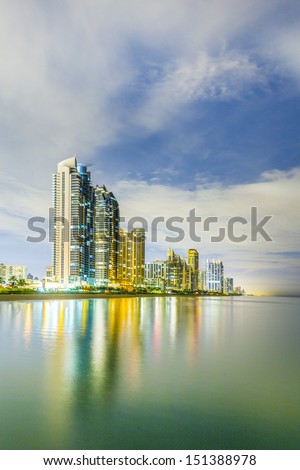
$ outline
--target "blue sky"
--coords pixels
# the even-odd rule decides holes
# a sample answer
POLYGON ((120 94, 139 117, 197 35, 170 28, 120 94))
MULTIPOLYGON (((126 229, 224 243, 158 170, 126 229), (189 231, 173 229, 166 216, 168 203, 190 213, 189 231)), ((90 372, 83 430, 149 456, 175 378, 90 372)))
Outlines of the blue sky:
MULTIPOLYGON (((142 215, 151 219, 157 215, 186 217, 193 206, 201 216, 218 215, 222 221, 236 215, 248 217, 250 207, 257 205, 262 215, 274 215, 270 224, 272 244, 261 240, 257 243, 233 244, 227 240, 215 246, 208 238, 198 246, 203 267, 206 257, 224 258, 226 273, 251 292, 299 294, 300 277, 299 254, 300 110, 300 5, 298 1, 216 0, 155 0, 148 2, 133 0, 78 0, 42 1, 0 0, 0 158, 2 181, 0 192, 0 262, 26 264, 33 273, 41 275, 51 260, 49 243, 31 244, 27 242, 27 219, 37 214, 46 217, 51 201, 51 176, 58 162, 74 154, 78 154, 78 160, 90 164, 95 184, 105 183, 118 198, 123 216, 142 215)), ((161 227, 158 242, 147 246, 147 259, 164 256, 167 245, 164 240, 165 230, 161 227)), ((173 248, 183 254, 193 243, 188 239, 173 248)))

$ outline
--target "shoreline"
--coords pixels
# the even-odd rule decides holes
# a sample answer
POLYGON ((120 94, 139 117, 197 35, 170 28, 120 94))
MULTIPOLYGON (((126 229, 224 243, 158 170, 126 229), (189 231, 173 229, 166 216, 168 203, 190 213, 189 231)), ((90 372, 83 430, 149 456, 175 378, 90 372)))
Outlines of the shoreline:
POLYGON ((227 295, 206 295, 188 294, 166 293, 143 293, 137 294, 124 293, 120 294, 106 293, 37 293, 33 294, 29 293, 25 294, 12 293, 14 294, 0 294, 0 301, 19 301, 30 300, 28 301, 37 300, 63 300, 106 299, 113 299, 147 297, 189 297, 198 298, 213 297, 213 298, 226 297, 226 298, 237 297, 234 295, 229 296, 227 295))

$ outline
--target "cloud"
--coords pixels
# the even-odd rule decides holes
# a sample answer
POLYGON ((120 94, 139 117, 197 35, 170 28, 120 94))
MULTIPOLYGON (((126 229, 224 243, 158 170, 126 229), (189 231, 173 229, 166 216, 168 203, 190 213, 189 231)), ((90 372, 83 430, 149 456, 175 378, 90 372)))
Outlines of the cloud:
POLYGON ((264 35, 264 41, 261 41, 261 48, 262 56, 269 62, 276 64, 277 72, 279 76, 291 79, 295 86, 290 86, 290 92, 295 93, 295 87, 298 93, 299 92, 300 82, 300 45, 300 15, 299 4, 298 6, 298 11, 296 11, 288 24, 284 22, 278 22, 276 34, 274 33, 275 25, 273 27, 267 26, 267 29, 264 35))
POLYGON ((123 139, 135 138, 141 126, 146 133, 162 129, 181 104, 203 97, 235 96, 246 86, 263 81, 263 69, 237 47, 231 45, 232 40, 266 15, 270 8, 257 1, 195 1, 171 0, 144 2, 133 0, 111 2, 106 0, 96 1, 64 0, 49 2, 11 0, 11 2, 1 2, 0 31, 0 49, 1 71, 0 76, 1 134, 0 157, 6 164, 6 170, 14 174, 29 176, 39 186, 41 170, 38 166, 43 162, 44 174, 51 172, 57 161, 71 154, 90 155, 114 143, 121 143, 123 139), (22 172, 16 164, 22 157, 22 172), (148 81, 144 78, 152 72, 152 78, 148 81))
POLYGON ((15 239, 24 241, 29 233, 27 229, 27 220, 36 216, 47 218, 51 200, 51 192, 47 186, 43 190, 35 188, 25 181, 21 182, 15 178, 5 174, 1 175, 0 196, 0 210, 1 226, 0 231, 1 235, 7 234, 15 239))
POLYGON ((224 52, 217 56, 209 56, 206 52, 202 52, 192 62, 180 61, 168 65, 166 70, 162 77, 150 90, 146 100, 137 113, 136 120, 141 125, 152 131, 161 129, 166 123, 180 112, 185 105, 200 100, 226 100, 239 97, 243 93, 247 92, 255 85, 266 86, 267 80, 264 69, 260 68, 245 55, 224 52))

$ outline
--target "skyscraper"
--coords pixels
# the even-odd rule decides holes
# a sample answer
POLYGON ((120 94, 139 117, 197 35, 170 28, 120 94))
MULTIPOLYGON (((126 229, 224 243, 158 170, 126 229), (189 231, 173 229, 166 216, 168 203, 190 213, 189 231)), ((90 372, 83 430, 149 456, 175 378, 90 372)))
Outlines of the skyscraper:
POLYGON ((223 262, 219 260, 207 260, 206 275, 206 289, 209 291, 214 292, 223 293, 224 289, 224 269, 223 262))
POLYGON ((5 282, 6 280, 6 265, 5 265, 2 263, 0 263, 0 281, 1 279, 0 283, 5 282))
POLYGON ((189 274, 189 280, 188 284, 189 290, 190 290, 194 291, 198 289, 199 281, 199 254, 197 250, 195 249, 189 249, 188 252, 188 266, 190 267, 189 274))
POLYGON ((119 270, 118 277, 120 282, 123 287, 137 287, 144 284, 145 270, 145 233, 143 228, 137 228, 129 232, 120 230, 119 262, 119 270))
POLYGON ((227 294, 232 294, 234 291, 234 282, 233 278, 225 277, 224 280, 224 293, 227 294))
POLYGON ((144 284, 145 270, 145 230, 141 228, 137 228, 132 230, 131 234, 132 244, 132 281, 134 286, 140 286, 144 284))
POLYGON ((180 255, 175 253, 173 249, 168 249, 166 264, 166 287, 170 289, 182 290, 183 289, 188 289, 189 269, 186 262, 180 255))
POLYGON ((188 265, 192 267, 193 271, 198 271, 199 267, 199 254, 197 250, 193 248, 188 250, 188 265))
POLYGON ((95 284, 102 285, 108 284, 109 281, 114 281, 117 279, 119 244, 119 206, 117 201, 112 192, 109 192, 104 185, 95 187, 95 218, 94 223, 95 245, 95 284))
POLYGON ((199 288, 201 291, 205 291, 207 289, 206 284, 207 286, 206 279, 206 269, 204 269, 199 271, 199 288))
POLYGON ((156 260, 154 261, 145 263, 145 283, 150 287, 154 288, 158 288, 165 291, 166 281, 166 260, 156 260))
POLYGON ((122 287, 126 288, 128 287, 132 287, 132 273, 131 275, 132 268, 131 264, 132 258, 131 249, 132 251, 132 245, 130 237, 128 232, 121 229, 120 228, 119 247, 119 253, 118 274, 118 278, 120 283, 122 287))
POLYGON ((70 282, 79 284, 85 281, 93 285, 95 275, 94 240, 94 189, 91 182, 90 173, 84 165, 78 164, 75 156, 58 163, 57 173, 53 175, 54 223, 54 238, 53 257, 54 277, 55 281, 65 284, 70 282))

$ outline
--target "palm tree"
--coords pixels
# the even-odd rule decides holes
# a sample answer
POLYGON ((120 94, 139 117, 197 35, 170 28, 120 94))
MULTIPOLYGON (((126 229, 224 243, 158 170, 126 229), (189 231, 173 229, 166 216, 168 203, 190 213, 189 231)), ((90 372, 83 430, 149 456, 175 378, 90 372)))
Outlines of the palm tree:
POLYGON ((18 280, 16 276, 12 275, 12 277, 11 275, 8 281, 8 283, 10 287, 14 287, 18 284, 18 280))

